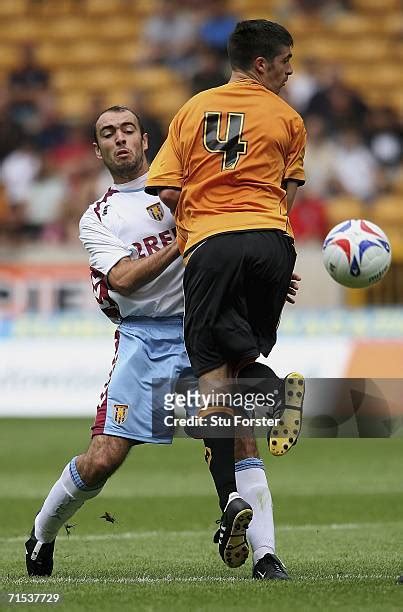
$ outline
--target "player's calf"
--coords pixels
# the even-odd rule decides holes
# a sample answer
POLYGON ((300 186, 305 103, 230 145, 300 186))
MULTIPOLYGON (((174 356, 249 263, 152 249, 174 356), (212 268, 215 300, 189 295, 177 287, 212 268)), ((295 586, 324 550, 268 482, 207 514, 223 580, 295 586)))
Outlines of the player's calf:
POLYGON ((132 445, 132 441, 127 439, 114 436, 104 435, 98 435, 93 438, 87 451, 76 458, 76 467, 81 479, 87 487, 95 487, 99 482, 104 482, 120 467, 127 455, 132 445))

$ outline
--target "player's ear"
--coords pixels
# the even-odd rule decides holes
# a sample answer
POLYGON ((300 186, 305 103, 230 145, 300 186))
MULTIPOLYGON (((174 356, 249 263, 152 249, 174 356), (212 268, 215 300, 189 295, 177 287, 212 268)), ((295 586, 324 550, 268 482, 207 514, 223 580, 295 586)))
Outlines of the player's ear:
POLYGON ((143 147, 143 151, 145 152, 147 151, 149 147, 148 134, 146 133, 144 133, 142 137, 143 147))
POLYGON ((102 159, 102 155, 98 144, 97 142, 93 142, 94 150, 95 150, 95 154, 98 159, 102 159))
POLYGON ((267 69, 269 64, 266 58, 260 56, 254 59, 254 67, 258 74, 264 74, 267 69))

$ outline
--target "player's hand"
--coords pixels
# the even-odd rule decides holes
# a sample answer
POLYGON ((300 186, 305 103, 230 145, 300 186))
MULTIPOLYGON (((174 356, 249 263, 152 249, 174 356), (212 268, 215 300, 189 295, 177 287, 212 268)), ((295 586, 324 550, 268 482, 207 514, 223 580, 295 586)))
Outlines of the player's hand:
POLYGON ((294 298, 299 288, 299 282, 301 281, 301 277, 297 274, 293 272, 291 279, 286 298, 286 301, 291 304, 295 304, 295 300, 294 298))

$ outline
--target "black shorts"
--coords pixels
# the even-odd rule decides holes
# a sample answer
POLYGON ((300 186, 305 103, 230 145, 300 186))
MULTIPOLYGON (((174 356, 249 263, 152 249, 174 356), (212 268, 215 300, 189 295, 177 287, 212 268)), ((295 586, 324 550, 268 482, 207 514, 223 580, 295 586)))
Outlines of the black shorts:
POLYGON ((194 249, 189 258, 184 275, 185 317, 184 324, 185 344, 193 370, 198 377, 228 362, 235 370, 241 363, 254 360, 260 353, 267 356, 275 345, 278 325, 289 287, 296 257, 292 238, 280 230, 249 231, 222 234, 211 237, 194 249))

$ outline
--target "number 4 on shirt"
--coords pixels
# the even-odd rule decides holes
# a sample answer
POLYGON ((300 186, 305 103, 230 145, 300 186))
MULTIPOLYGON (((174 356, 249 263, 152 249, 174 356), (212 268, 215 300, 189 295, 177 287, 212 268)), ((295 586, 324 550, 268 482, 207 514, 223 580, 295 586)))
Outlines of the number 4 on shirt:
POLYGON ((228 113, 225 135, 225 139, 220 139, 222 116, 222 112, 205 112, 204 119, 203 139, 205 148, 208 152, 222 154, 222 170, 233 170, 239 162, 240 156, 247 154, 247 141, 242 140, 242 134, 245 117, 243 113, 228 113))

